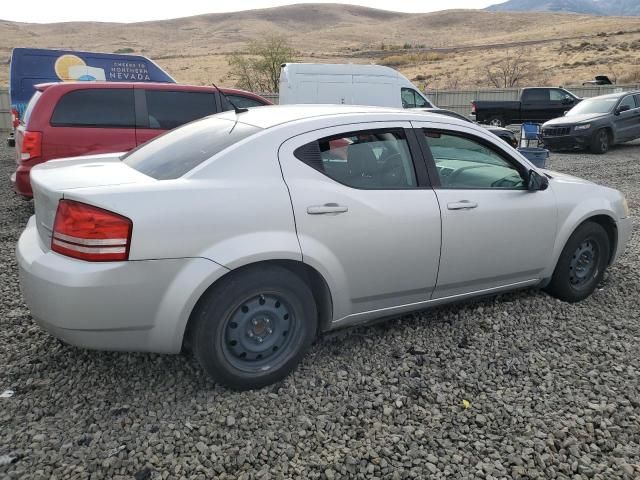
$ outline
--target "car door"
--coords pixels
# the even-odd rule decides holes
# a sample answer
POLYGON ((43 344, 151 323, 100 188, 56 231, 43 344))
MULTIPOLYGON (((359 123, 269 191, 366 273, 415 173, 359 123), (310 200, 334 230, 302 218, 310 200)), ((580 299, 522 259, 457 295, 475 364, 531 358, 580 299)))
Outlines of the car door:
POLYGON ((345 125, 313 131, 290 139, 281 146, 279 156, 284 178, 290 192, 298 236, 304 261, 318 270, 326 279, 333 294, 334 319, 339 320, 353 314, 387 309, 393 307, 429 301, 435 286, 440 252, 440 211, 434 190, 429 186, 425 163, 420 158, 420 148, 408 122, 377 122, 345 125))
POLYGON ((485 134, 454 126, 436 129, 423 122, 412 122, 418 128, 442 214, 442 251, 437 284, 433 297, 435 299, 536 283, 547 266, 554 243, 557 213, 555 199, 552 190, 531 192, 526 189, 524 177, 530 167, 518 161, 485 134))
POLYGON ((619 102, 615 109, 613 118, 615 129, 616 141, 625 141, 640 137, 640 110, 636 104, 636 101, 633 95, 626 95, 619 102), (627 109, 621 112, 621 107, 622 107, 627 109))
POLYGON ((136 86, 136 140, 137 144, 143 143, 157 136, 166 131, 177 127, 194 120, 213 114, 218 112, 214 91, 200 91, 153 89, 143 88, 143 86, 136 86))
POLYGON ((547 111, 549 107, 549 90, 542 88, 529 88, 524 90, 523 91, 521 97, 521 121, 543 121, 548 120, 548 115, 547 111))

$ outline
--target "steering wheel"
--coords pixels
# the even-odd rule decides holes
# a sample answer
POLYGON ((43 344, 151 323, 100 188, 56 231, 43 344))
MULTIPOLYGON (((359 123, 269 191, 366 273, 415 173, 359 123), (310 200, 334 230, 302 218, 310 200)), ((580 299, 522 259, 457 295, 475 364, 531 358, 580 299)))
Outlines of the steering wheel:
POLYGON ((392 153, 383 159, 384 165, 379 171, 381 174, 390 176, 396 180, 403 178, 404 169, 402 165, 402 155, 399 153, 392 153))
POLYGON ((501 188, 508 187, 517 187, 520 182, 521 184, 522 179, 519 175, 517 176, 514 174, 497 180, 491 183, 491 187, 501 188))

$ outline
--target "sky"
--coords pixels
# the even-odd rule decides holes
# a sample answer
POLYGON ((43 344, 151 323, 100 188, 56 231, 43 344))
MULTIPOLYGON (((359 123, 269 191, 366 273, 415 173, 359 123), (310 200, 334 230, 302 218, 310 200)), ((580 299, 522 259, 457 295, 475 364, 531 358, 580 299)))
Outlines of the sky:
POLYGON ((12 2, 13 7, 0 9, 0 19, 23 22, 45 23, 73 21, 133 22, 181 17, 210 13, 226 12, 278 6, 296 3, 351 3, 375 8, 407 12, 428 12, 448 9, 471 8, 482 8, 506 0, 351 0, 344 2, 337 0, 304 0, 300 1, 290 0, 241 0, 231 1, 209 0, 155 0, 151 1, 133 0, 110 0, 106 2, 81 0, 30 0, 26 3, 12 2))

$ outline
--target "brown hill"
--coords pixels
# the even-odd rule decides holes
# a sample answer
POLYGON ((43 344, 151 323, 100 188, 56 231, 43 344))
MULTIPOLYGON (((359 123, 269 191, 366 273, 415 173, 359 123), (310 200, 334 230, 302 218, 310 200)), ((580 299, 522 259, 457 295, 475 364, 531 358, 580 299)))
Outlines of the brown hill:
MULTIPOLYGON (((49 24, 34 24, 0 21, 0 57, 9 58, 11 48, 18 46, 86 50, 109 52, 127 48, 154 59, 180 81, 200 84, 212 81, 228 84, 226 54, 245 48, 248 42, 270 34, 286 35, 303 60, 322 62, 380 62, 392 64, 411 77, 425 78, 432 87, 486 85, 485 64, 504 57, 506 45, 516 42, 532 42, 527 55, 546 76, 535 80, 565 83, 576 75, 587 76, 613 69, 626 76, 638 69, 638 48, 624 48, 640 38, 638 18, 600 17, 570 14, 491 12, 475 10, 457 10, 423 14, 408 14, 340 4, 302 4, 267 9, 203 15, 169 20, 128 24, 91 22, 76 22, 49 24), (444 49, 436 55, 417 55, 402 48, 406 44, 417 46, 422 50, 444 49), (588 48, 578 46, 585 42, 588 48)), ((7 84, 7 68, 0 70, 0 84, 7 84)))

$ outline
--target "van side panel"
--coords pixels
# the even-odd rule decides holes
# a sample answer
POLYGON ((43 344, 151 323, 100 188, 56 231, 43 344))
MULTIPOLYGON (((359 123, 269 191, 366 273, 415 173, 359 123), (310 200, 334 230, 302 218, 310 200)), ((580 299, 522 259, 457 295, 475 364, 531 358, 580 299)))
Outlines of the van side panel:
POLYGON ((379 65, 336 64, 316 64, 290 63, 282 66, 280 80, 280 94, 279 103, 283 105, 290 104, 350 104, 402 108, 401 88, 406 87, 414 89, 424 98, 417 87, 411 83, 408 79, 392 68, 379 65))
POLYGON ((29 48, 14 48, 11 55, 10 72, 10 87, 11 107, 18 111, 21 119, 28 102, 35 91, 34 85, 43 83, 72 81, 102 81, 125 82, 140 81, 170 83, 176 83, 173 78, 148 58, 137 55, 130 55, 29 48))
POLYGON ((401 87, 399 86, 397 77, 378 75, 353 75, 353 104, 358 105, 369 105, 401 108, 401 87))

